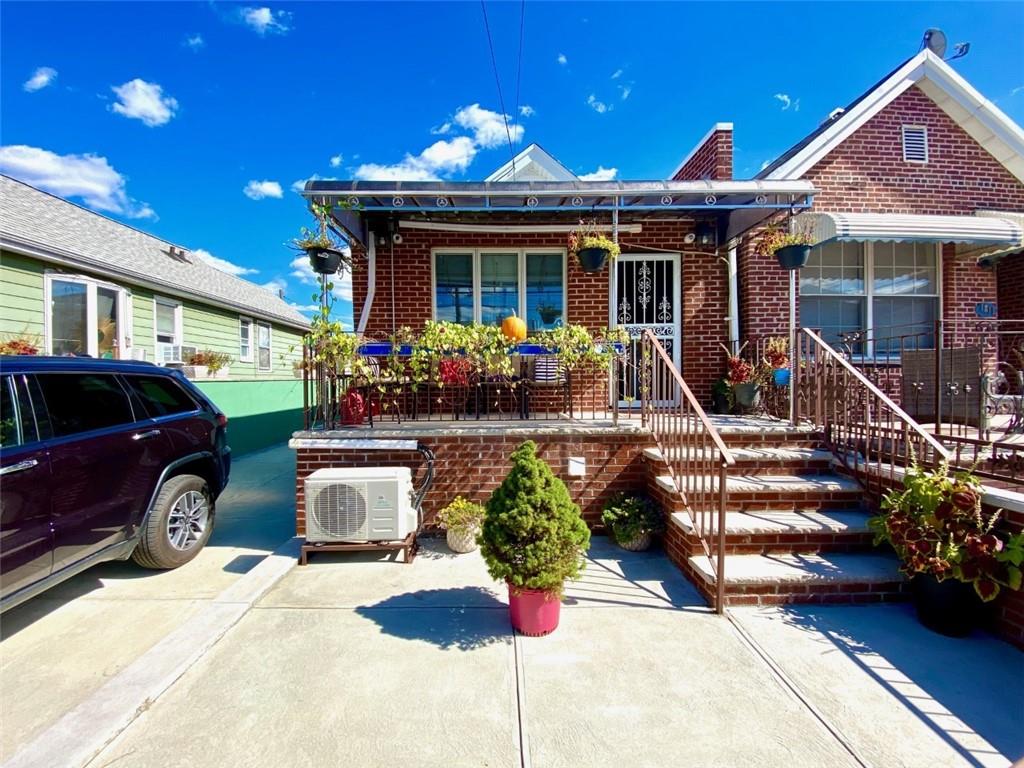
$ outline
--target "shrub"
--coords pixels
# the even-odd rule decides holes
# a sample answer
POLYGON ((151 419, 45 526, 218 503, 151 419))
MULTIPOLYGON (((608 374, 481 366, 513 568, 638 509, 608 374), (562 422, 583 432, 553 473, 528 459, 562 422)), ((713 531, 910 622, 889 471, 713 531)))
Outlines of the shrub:
POLYGON ((444 530, 463 531, 470 530, 478 526, 484 517, 484 507, 480 504, 469 501, 461 496, 458 496, 437 514, 438 523, 444 530))
POLYGON ((602 520, 616 542, 628 542, 645 533, 660 533, 664 528, 664 519, 660 508, 648 497, 642 494, 620 493, 607 502, 602 513, 602 520))
POLYGON ((565 580, 578 577, 584 567, 583 554, 589 545, 590 535, 577 505, 572 502, 565 484, 555 476, 548 465, 536 456, 536 444, 527 440, 512 453, 512 469, 488 500, 479 543, 490 574, 495 579, 515 587, 561 594, 565 580))

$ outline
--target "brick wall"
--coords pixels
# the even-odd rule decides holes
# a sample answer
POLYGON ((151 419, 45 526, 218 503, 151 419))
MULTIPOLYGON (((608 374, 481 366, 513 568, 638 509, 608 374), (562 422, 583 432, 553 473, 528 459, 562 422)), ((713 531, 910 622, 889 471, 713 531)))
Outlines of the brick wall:
MULTIPOLYGON (((972 215, 979 209, 1024 210, 1024 186, 920 90, 912 86, 803 175, 819 190, 814 199, 814 210, 827 211, 924 214, 935 215, 972 215), (925 164, 903 162, 901 126, 907 124, 927 126, 929 161, 925 164)), ((746 238, 740 254, 740 296, 742 333, 746 336, 774 335, 785 331, 788 324, 788 276, 778 268, 773 257, 761 258, 752 253, 752 237, 746 238)), ((974 303, 996 300, 995 275, 977 267, 973 260, 954 261, 952 245, 943 246, 943 292, 944 316, 948 319, 974 318, 974 303)))
MULTIPOLYGON (((643 490, 646 480, 642 450, 654 444, 648 434, 609 431, 602 434, 532 434, 527 433, 447 436, 434 433, 419 436, 419 442, 433 449, 436 458, 434 482, 423 503, 424 522, 428 528, 433 527, 436 513, 458 495, 483 504, 509 470, 509 455, 526 439, 533 439, 538 444, 538 455, 548 462, 555 474, 566 483, 574 502, 580 505, 587 523, 592 526, 599 523, 603 504, 614 493, 630 490, 643 490), (567 473, 568 457, 586 458, 586 476, 570 478, 567 473)), ((297 453, 296 505, 298 536, 305 536, 304 479, 315 470, 326 467, 409 466, 414 470, 414 484, 422 469, 422 461, 416 453, 338 449, 298 448, 297 453)))
POLYGON ((731 179, 733 174, 733 133, 731 128, 720 128, 716 127, 695 150, 672 177, 672 181, 697 180, 718 180, 731 179))
MULTIPOLYGON (((1000 594, 996 599, 993 620, 993 628, 1001 636, 1024 651, 1024 591, 1011 591, 1003 588, 1000 594)), ((1024 512, 1016 511, 1007 511, 1001 527, 1008 533, 1019 533, 1024 531, 1024 512)), ((991 512, 991 508, 986 508, 986 513, 991 512)))
POLYGON ((1000 318, 1010 320, 1024 320, 1024 252, 1002 258, 995 270, 995 281, 997 289, 997 299, 1000 318))
MULTIPOLYGON (((643 221, 641 233, 621 233, 620 240, 623 252, 644 253, 644 247, 682 252, 682 298, 683 372, 695 393, 704 400, 710 399, 710 383, 721 374, 717 356, 718 343, 727 338, 728 291, 726 267, 713 251, 695 249, 682 240, 694 227, 694 222, 687 220, 643 221), (717 363, 713 369, 707 365, 710 354, 717 363)), ((386 338, 395 326, 418 327, 431 318, 431 250, 441 248, 565 248, 567 235, 560 233, 495 234, 444 232, 406 229, 401 231, 403 242, 396 246, 377 246, 376 267, 376 293, 366 332, 370 338, 386 338), (394 286, 394 304, 392 300, 392 282, 394 286)), ((595 329, 607 326, 609 318, 609 275, 607 269, 595 274, 584 273, 574 258, 567 259, 567 322, 595 329)), ((353 292, 355 316, 358 323, 367 291, 367 266, 365 258, 355 258, 353 292)), ((552 223, 538 218, 535 223, 552 223)))

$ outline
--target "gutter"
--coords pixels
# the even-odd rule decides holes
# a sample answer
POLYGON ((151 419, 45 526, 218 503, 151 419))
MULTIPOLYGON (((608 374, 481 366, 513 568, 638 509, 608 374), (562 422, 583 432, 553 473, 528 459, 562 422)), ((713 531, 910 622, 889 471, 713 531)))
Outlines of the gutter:
POLYGON ((369 231, 367 249, 367 292, 356 330, 357 334, 361 336, 365 333, 374 299, 376 284, 376 238, 374 232, 369 231))

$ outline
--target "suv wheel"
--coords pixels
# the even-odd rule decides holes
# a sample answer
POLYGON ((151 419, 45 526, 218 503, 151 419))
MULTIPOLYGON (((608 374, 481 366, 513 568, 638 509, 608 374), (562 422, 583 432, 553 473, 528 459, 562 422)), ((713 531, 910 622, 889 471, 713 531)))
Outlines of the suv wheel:
POLYGON ((156 569, 169 569, 179 567, 194 558, 206 543, 212 532, 214 517, 214 504, 206 481, 195 475, 182 475, 171 478, 163 485, 147 520, 138 545, 132 555, 135 562, 144 567, 156 569))

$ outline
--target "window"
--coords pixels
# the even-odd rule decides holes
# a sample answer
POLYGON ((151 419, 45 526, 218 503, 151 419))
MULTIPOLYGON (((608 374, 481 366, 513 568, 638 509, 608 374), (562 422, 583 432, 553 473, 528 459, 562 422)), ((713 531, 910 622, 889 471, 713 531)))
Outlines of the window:
POLYGON ((459 252, 435 252, 434 257, 434 315, 437 320, 468 324, 474 322, 497 324, 514 312, 525 320, 530 331, 553 327, 565 321, 565 251, 505 250, 476 250, 459 252))
POLYGON ((90 278, 53 273, 46 276, 45 290, 48 297, 49 312, 46 318, 46 345, 49 352, 55 355, 84 355, 112 359, 121 357, 127 341, 127 334, 122 319, 128 316, 125 292, 116 286, 101 283, 90 278))
POLYGON ((55 373, 37 375, 49 415, 54 435, 58 437, 133 423, 134 419, 128 396, 113 375, 97 374, 72 374, 55 373))
POLYGON ((905 162, 923 163, 927 163, 928 159, 927 130, 924 126, 911 126, 903 125, 902 130, 903 158, 905 162))
POLYGON ((240 318, 239 323, 239 362, 253 362, 252 333, 253 321, 248 318, 240 318))
POLYGON ((179 384, 169 378, 161 376, 126 376, 125 380, 129 387, 141 400, 149 415, 154 418, 164 416, 195 411, 198 407, 179 384))
POLYGON ((939 311, 938 247, 933 244, 902 242, 849 243, 831 242, 812 249, 808 264, 800 273, 800 322, 802 326, 821 329, 824 340, 831 344, 837 344, 841 333, 872 329, 872 349, 855 348, 858 353, 886 353, 898 351, 899 342, 895 337, 904 336, 904 348, 930 348, 934 346, 932 330, 939 311))
POLYGON ((180 302, 160 297, 155 297, 154 302, 155 355, 157 363, 181 362, 182 328, 182 308, 180 302))
POLYGON ((267 323, 257 322, 257 353, 258 357, 257 362, 258 370, 264 372, 271 371, 272 367, 271 348, 271 326, 267 323))
POLYGON ((0 377, 0 447, 8 448, 21 445, 23 441, 12 385, 14 380, 9 376, 0 377))

